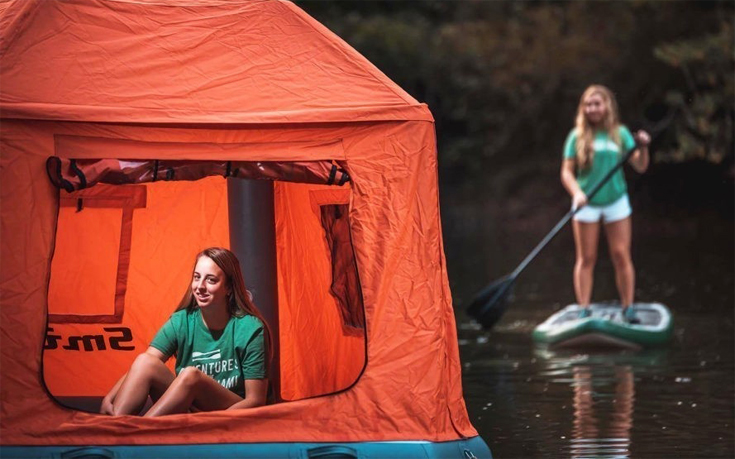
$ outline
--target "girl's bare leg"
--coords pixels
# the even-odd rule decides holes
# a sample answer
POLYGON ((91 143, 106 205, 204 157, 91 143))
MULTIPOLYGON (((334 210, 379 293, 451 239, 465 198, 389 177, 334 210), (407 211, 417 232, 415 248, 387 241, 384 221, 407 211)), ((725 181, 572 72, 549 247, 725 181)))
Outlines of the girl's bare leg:
POLYGON ((597 251, 599 239, 600 223, 586 223, 577 221, 573 221, 573 229, 576 251, 576 260, 574 270, 574 285, 577 302, 581 307, 587 307, 590 303, 593 284, 594 270, 597 257, 597 251))
POLYGON ((635 282, 635 273, 631 255, 631 217, 605 224, 605 230, 609 248, 610 256, 614 266, 616 279, 616 283, 622 305, 625 309, 633 303, 635 282))
POLYGON ((174 376, 161 360, 147 353, 142 353, 134 361, 113 402, 113 415, 138 414, 143 407, 149 395, 155 400, 160 397, 174 380, 174 376))
POLYGON ((213 379, 194 367, 187 367, 181 371, 162 396, 150 409, 144 416, 151 417, 188 412, 192 406, 202 411, 224 410, 243 399, 221 385, 213 379))

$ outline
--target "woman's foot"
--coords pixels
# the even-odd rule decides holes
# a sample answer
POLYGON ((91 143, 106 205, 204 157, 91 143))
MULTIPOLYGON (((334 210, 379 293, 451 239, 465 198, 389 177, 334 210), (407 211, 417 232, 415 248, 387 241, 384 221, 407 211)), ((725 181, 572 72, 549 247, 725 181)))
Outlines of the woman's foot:
POLYGON ((591 316, 591 311, 589 307, 582 307, 579 312, 578 318, 580 319, 587 318, 591 316))
POLYGON ((627 322, 631 324, 640 324, 640 320, 637 316, 633 307, 629 306, 624 308, 622 313, 623 319, 627 322))

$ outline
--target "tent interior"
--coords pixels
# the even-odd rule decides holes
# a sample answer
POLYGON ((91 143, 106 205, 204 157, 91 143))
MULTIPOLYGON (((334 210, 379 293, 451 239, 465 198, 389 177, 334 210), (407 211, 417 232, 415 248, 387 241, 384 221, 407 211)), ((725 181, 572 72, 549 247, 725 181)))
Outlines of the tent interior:
MULTIPOLYGON (((254 180, 212 176, 193 181, 159 181, 141 184, 111 185, 102 183, 77 191, 60 190, 60 204, 48 292, 48 324, 43 357, 43 378, 50 393, 64 405, 93 410, 140 352, 144 351, 159 327, 168 319, 190 282, 194 256, 209 246, 229 247, 237 229, 231 231, 227 181, 254 180)), ((350 187, 273 181, 277 278, 278 345, 270 375, 278 375, 276 400, 295 400, 344 390, 357 380, 365 364, 364 313, 359 292, 347 221, 350 187), (350 267, 355 275, 349 280, 350 267), (341 219, 345 225, 333 224, 341 219)), ((257 305, 259 286, 249 285, 257 305)))

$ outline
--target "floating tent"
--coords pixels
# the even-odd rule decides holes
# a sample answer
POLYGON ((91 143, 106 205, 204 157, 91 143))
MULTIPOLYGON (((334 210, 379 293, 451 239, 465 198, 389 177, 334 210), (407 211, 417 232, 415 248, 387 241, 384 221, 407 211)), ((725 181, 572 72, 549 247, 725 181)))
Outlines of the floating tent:
MULTIPOLYGON (((115 446, 370 442, 448 442, 488 450, 469 421, 462 395, 457 337, 441 237, 434 124, 431 113, 335 35, 290 2, 273 0, 234 1, 20 0, 0 3, 0 302, 0 453, 42 455, 45 447, 115 446), (195 253, 209 246, 231 247, 233 236, 228 182, 245 178, 267 180, 272 185, 277 263, 277 403, 249 410, 174 415, 161 418, 108 417, 72 408, 64 400, 102 397, 172 312, 188 283, 195 253)), ((250 284, 257 302, 259 286, 250 284)))

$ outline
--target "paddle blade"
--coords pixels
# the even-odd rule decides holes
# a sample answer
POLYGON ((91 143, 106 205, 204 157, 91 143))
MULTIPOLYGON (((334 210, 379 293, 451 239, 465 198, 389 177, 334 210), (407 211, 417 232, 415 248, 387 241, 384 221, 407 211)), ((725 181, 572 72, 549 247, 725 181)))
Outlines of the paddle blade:
POLYGON ((511 293, 515 278, 510 276, 505 276, 492 283, 479 292, 472 301, 467 308, 467 313, 486 329, 492 328, 501 318, 508 306, 508 297, 511 293))

